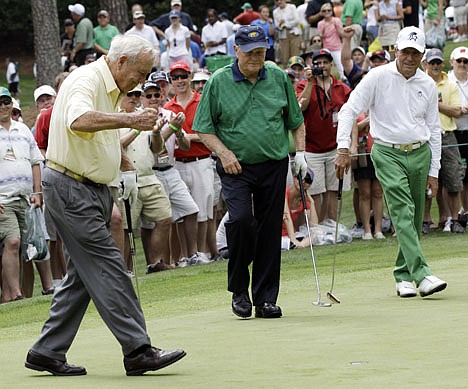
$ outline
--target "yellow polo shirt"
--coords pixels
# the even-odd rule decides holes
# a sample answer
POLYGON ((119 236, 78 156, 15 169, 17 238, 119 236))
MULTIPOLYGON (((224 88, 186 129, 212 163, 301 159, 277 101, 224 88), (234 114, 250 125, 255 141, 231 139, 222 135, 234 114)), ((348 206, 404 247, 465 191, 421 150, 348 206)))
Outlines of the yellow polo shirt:
POLYGON ((120 92, 118 87, 103 56, 96 61, 88 65, 79 67, 66 78, 61 87, 55 102, 51 118, 48 147, 46 156, 47 160, 57 163, 80 175, 98 183, 108 184, 118 175, 121 160, 119 136, 119 130, 105 130, 92 133, 73 131, 69 128, 74 121, 82 115, 90 111, 96 111, 110 113, 117 112, 120 92))
MULTIPOLYGON (((438 91, 443 103, 452 106, 461 106, 460 97, 460 93, 458 88, 456 84, 450 80, 445 72, 442 72, 442 80, 436 83, 438 91)), ((455 118, 444 115, 446 114, 439 113, 440 119, 441 127, 445 132, 449 132, 457 129, 455 118)))

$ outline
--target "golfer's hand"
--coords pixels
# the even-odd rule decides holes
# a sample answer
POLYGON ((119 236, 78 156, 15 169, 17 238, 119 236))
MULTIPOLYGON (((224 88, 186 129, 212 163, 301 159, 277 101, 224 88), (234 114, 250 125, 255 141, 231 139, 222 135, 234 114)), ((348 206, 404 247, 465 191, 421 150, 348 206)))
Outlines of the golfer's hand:
POLYGON ((438 178, 437 178, 429 176, 428 177, 426 189, 426 194, 430 189, 430 195, 429 195, 426 197, 432 198, 436 197, 438 189, 438 178))
POLYGON ((159 113, 158 110, 151 108, 145 108, 145 109, 128 114, 132 116, 132 123, 130 127, 142 131, 153 131, 154 127, 157 122, 159 113))
POLYGON ((136 171, 125 171, 121 173, 122 181, 121 183, 122 187, 122 199, 125 200, 129 199, 131 204, 134 204, 137 198, 138 194, 137 180, 136 171))
POLYGON ((298 176, 300 172, 302 178, 306 177, 307 171, 307 164, 304 151, 297 151, 294 160, 294 168, 295 166, 294 172, 294 176, 298 176))
POLYGON ((242 173, 242 168, 234 153, 230 150, 226 149, 222 152, 218 154, 217 154, 221 161, 224 171, 228 174, 230 174, 237 175, 242 173))
POLYGON ((339 180, 343 178, 345 173, 347 173, 349 169, 351 164, 351 160, 348 149, 339 149, 339 152, 343 153, 342 154, 338 153, 337 154, 335 158, 335 166, 336 176, 339 180))

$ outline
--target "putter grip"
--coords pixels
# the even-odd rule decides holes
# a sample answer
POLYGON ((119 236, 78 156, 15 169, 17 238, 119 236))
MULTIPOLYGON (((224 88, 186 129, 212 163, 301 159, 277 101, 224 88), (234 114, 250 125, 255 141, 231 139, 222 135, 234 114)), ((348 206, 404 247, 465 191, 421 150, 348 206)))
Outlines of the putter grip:
POLYGON ((132 228, 131 208, 131 207, 129 199, 124 199, 124 205, 127 223, 127 228, 129 232, 129 233, 133 233, 132 228))
POLYGON ((299 172, 297 176, 297 177, 299 184, 300 191, 302 203, 303 203, 304 210, 307 210, 307 206, 305 192, 302 177, 301 172, 299 172))
POLYGON ((340 177, 338 186, 337 199, 340 200, 341 200, 342 196, 343 184, 343 178, 341 178, 340 177))

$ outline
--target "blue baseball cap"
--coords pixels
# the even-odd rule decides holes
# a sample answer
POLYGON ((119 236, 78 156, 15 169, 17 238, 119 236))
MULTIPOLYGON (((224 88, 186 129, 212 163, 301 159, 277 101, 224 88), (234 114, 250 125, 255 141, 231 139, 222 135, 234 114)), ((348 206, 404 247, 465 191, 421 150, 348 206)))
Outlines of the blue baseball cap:
POLYGON ((266 36, 262 27, 256 26, 246 25, 248 26, 241 26, 238 30, 235 35, 235 44, 244 52, 248 52, 253 50, 257 48, 264 48, 268 49, 270 47, 266 36))
POLYGON ((171 10, 169 14, 169 18, 180 18, 181 16, 180 12, 177 10, 171 10))

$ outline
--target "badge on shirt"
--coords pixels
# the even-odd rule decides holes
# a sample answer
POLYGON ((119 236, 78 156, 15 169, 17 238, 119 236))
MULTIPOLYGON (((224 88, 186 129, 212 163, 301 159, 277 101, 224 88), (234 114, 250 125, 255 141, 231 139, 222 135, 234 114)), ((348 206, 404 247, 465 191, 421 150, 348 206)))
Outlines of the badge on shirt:
POLYGON ((11 145, 10 143, 7 147, 6 152, 4 158, 6 160, 12 161, 16 161, 16 158, 13 150, 11 145))

